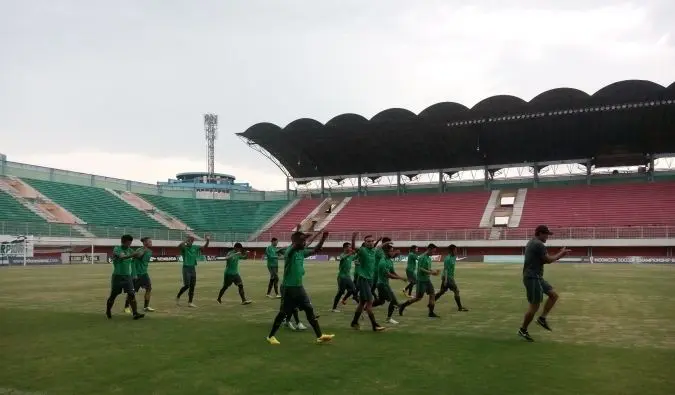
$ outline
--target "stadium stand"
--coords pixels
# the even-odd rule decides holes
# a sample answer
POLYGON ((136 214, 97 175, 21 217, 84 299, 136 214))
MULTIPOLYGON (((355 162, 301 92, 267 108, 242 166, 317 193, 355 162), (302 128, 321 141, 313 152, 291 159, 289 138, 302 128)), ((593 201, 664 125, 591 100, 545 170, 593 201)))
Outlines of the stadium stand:
POLYGON ((67 236, 73 234, 80 235, 76 232, 73 232, 69 225, 61 224, 48 224, 46 220, 29 210, 7 193, 0 191, 0 234, 8 234, 13 235, 26 234, 52 236, 67 236))
POLYGON ((345 232, 356 230, 375 230, 384 231, 424 229, 429 230, 439 230, 457 228, 477 228, 489 197, 489 191, 479 192, 451 193, 422 195, 362 197, 352 199, 332 221, 326 226, 330 231, 345 232))
POLYGON ((285 200, 265 201, 236 201, 213 199, 176 198, 151 195, 140 195, 146 200, 161 210, 179 218, 194 229, 210 232, 228 232, 251 233, 257 230, 289 202, 285 200))
POLYGON ((268 233, 289 232, 293 230, 296 225, 301 223, 322 201, 321 199, 300 199, 297 204, 269 228, 264 232, 268 233))
POLYGON ((95 234, 102 236, 109 236, 95 226, 142 229, 140 228, 163 230, 155 237, 167 237, 168 229, 110 193, 104 189, 100 188, 69 184, 33 179, 23 179, 23 180, 66 209, 88 223, 87 228, 95 234))
POLYGON ((46 221, 22 205, 11 196, 3 191, 0 191, 0 218, 4 221, 29 222, 46 222, 46 221))
POLYGON ((561 188, 529 189, 519 227, 534 227, 543 222, 552 226, 567 227, 614 226, 650 226, 675 224, 675 183, 671 182, 647 183, 603 185, 561 188))

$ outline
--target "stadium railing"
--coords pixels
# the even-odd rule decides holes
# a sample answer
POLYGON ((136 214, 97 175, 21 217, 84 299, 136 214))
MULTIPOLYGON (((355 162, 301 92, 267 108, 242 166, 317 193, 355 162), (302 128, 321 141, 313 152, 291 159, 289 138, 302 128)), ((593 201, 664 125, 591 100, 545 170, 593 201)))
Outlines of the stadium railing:
MULTIPOLYGON (((359 239, 368 234, 372 235, 376 238, 386 236, 396 240, 423 241, 507 240, 526 240, 533 235, 534 229, 526 228, 482 228, 480 229, 451 229, 443 231, 435 230, 404 230, 389 232, 358 230, 359 239)), ((556 239, 662 239, 675 238, 675 226, 628 226, 624 227, 604 227, 562 228, 550 227, 556 239)), ((30 235, 48 237, 84 238, 75 225, 51 223, 0 221, 0 235, 30 235)), ((137 238, 148 236, 156 240, 183 240, 188 236, 188 232, 163 228, 150 229, 144 228, 97 226, 93 225, 77 225, 94 233, 97 237, 115 239, 124 234, 130 234, 137 238)), ((247 233, 231 232, 210 232, 201 230, 191 232, 199 236, 209 235, 214 242, 226 242, 247 241, 251 235, 247 233)), ((291 232, 262 232, 255 241, 266 242, 275 237, 284 242, 290 241, 291 232)), ((337 242, 347 241, 351 239, 352 232, 338 232, 330 234, 328 241, 337 242)))
MULTIPOLYGON (((443 231, 433 230, 428 231, 422 230, 405 230, 389 232, 359 230, 359 239, 366 235, 373 235, 376 239, 382 237, 389 237, 395 240, 428 241, 504 240, 526 240, 532 237, 534 233, 534 228, 483 228, 479 229, 451 229, 443 231)), ((675 226, 658 226, 648 227, 598 227, 576 228, 560 228, 550 227, 556 239, 642 239, 675 238, 675 226)), ((291 232, 279 233, 274 234, 263 232, 255 240, 260 241, 266 241, 274 237, 282 241, 289 241, 291 232)), ((347 241, 351 239, 352 233, 344 232, 336 232, 329 235, 328 241, 347 241)))
POLYGON ((29 235, 45 237, 85 238, 77 228, 80 227, 85 229, 94 234, 99 238, 105 238, 116 239, 125 234, 129 234, 137 238, 146 237, 150 237, 156 240, 167 240, 176 241, 183 240, 190 234, 194 234, 200 237, 209 234, 212 241, 223 242, 233 242, 246 240, 250 237, 250 233, 226 232, 216 232, 194 231, 189 232, 164 228, 146 228, 124 227, 116 227, 92 225, 76 225, 53 223, 19 222, 0 221, 0 235, 29 235))

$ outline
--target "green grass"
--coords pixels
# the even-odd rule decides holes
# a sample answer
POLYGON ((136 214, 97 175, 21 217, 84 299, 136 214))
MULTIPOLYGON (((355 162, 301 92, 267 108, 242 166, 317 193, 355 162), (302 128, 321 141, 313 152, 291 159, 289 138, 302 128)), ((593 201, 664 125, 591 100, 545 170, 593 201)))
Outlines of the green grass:
MULTIPOLYGON (((248 262, 241 265, 247 293, 256 302, 248 307, 239 305, 235 289, 229 289, 224 306, 214 301, 222 279, 223 263, 207 263, 198 266, 197 309, 177 308, 172 301, 180 284, 180 267, 174 264, 153 264, 150 271, 155 289, 152 304, 159 311, 138 322, 121 313, 122 301, 119 297, 112 322, 104 318, 103 309, 108 290, 110 271, 109 265, 11 268, 0 269, 0 393, 85 394, 367 394, 535 394, 640 394, 673 394, 675 357, 675 266, 639 265, 555 265, 547 270, 547 278, 562 296, 549 320, 555 331, 550 334, 533 325, 530 332, 538 342, 530 344, 519 340, 515 334, 526 306, 518 265, 459 264, 456 277, 469 313, 456 313, 452 297, 445 296, 437 308, 442 320, 434 321, 425 318, 424 302, 410 307, 398 326, 384 333, 349 330, 352 304, 339 314, 328 312, 335 289, 335 264, 307 264, 306 286, 318 311, 324 332, 337 334, 332 345, 314 345, 312 332, 296 333, 283 328, 277 336, 282 344, 276 348, 264 342, 279 302, 263 298, 268 274, 261 262, 248 262)), ((378 308, 377 315, 384 322, 385 308, 378 308)))

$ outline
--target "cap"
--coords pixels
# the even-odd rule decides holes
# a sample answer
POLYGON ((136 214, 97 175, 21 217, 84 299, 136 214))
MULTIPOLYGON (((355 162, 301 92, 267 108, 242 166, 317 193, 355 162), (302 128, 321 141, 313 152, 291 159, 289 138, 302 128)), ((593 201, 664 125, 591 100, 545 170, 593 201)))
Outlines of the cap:
POLYGON ((549 230, 548 226, 544 225, 540 225, 536 227, 535 231, 535 235, 538 234, 545 234, 552 235, 553 233, 549 230))

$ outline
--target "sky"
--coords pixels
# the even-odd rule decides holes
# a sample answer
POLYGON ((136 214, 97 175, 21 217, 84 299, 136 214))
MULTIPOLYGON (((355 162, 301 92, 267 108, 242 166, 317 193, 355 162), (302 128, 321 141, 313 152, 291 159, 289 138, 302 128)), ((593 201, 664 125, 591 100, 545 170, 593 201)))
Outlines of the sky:
POLYGON ((203 113, 219 114, 219 134, 216 144, 216 171, 231 174, 261 190, 285 189, 285 179, 280 170, 234 135, 263 120, 283 126, 302 116, 325 122, 339 114, 351 112, 370 117, 386 108, 401 107, 417 113, 436 102, 453 101, 470 106, 494 94, 512 94, 527 100, 548 89, 566 86, 592 93, 610 83, 627 79, 646 79, 668 86, 675 78, 675 0, 612 1, 592 0, 452 1, 362 0, 78 0, 0 0, 0 151, 13 161, 153 183, 170 178, 182 171, 206 171, 206 146, 203 129, 203 113))

